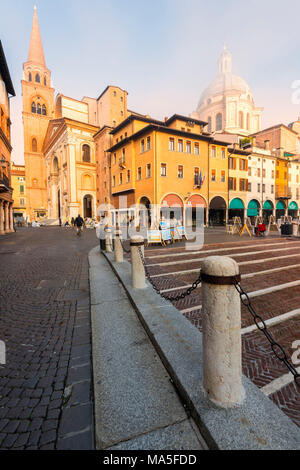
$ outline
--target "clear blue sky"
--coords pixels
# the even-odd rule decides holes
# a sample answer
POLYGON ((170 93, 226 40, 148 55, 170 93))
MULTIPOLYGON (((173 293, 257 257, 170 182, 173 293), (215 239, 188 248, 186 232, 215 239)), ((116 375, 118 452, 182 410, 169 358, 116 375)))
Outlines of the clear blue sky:
MULTIPOLYGON (((56 91, 80 100, 84 95, 97 97, 108 84, 115 84, 129 91, 128 108, 160 119, 176 112, 187 115, 195 110, 202 91, 217 74, 217 61, 225 41, 233 57, 233 72, 245 79, 253 91, 256 106, 264 106, 263 127, 280 122, 288 123, 298 117, 300 106, 291 103, 291 85, 294 80, 300 80, 299 37, 300 0, 250 0, 246 1, 234 0, 127 0, 36 0, 39 21, 47 65, 51 72, 56 91)), ((0 0, 0 33, 17 96, 11 100, 12 121, 13 159, 17 162, 22 162, 21 88, 22 65, 27 59, 33 12, 34 0, 0 0)))

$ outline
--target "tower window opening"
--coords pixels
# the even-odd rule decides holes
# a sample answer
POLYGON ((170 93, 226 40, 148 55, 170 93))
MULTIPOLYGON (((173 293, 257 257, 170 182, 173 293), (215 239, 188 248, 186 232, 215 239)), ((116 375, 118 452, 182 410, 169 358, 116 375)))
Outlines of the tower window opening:
POLYGON ((31 112, 34 113, 36 113, 36 106, 35 102, 32 102, 31 108, 31 112))
POLYGON ((47 80, 45 76, 44 78, 44 86, 48 85, 47 84, 47 80))
POLYGON ((30 71, 29 73, 29 80, 31 83, 32 79, 32 75, 30 71))
POLYGON ((40 83, 40 76, 37 72, 35 76, 35 81, 36 83, 40 83))
POLYGON ((40 114, 41 115, 42 113, 42 109, 40 103, 37 103, 37 112, 36 110, 37 114, 40 114))
POLYGON ((47 114, 47 112, 45 104, 43 104, 42 109, 42 115, 46 116, 47 114))

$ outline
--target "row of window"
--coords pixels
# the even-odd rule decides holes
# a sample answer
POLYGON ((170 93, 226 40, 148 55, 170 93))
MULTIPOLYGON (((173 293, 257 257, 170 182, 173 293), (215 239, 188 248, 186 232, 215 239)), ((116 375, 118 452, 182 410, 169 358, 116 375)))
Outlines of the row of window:
POLYGON ((38 102, 33 101, 31 107, 31 111, 32 113, 46 116, 47 114, 47 110, 45 104, 42 105, 38 102))
POLYGON ((245 172, 248 168, 248 163, 246 159, 241 159, 230 157, 229 156, 228 163, 228 167, 233 170, 237 169, 237 162, 239 166, 239 170, 245 170, 245 172))
MULTIPOLYGON (((239 128, 243 129, 245 128, 250 131, 250 114, 248 113, 246 114, 246 118, 242 111, 240 111, 238 115, 238 124, 239 128)), ((218 113, 215 118, 215 131, 219 131, 223 130, 223 118, 222 113, 218 113)), ((208 116, 207 120, 208 124, 208 132, 212 132, 212 120, 211 116, 208 116)))
MULTIPOLYGON (((248 171, 248 176, 254 176, 261 177, 265 178, 267 173, 266 174, 266 169, 262 169, 262 172, 260 168, 255 169, 253 168, 249 168, 248 171), (256 172, 256 173, 253 171, 251 170, 255 170, 256 172)), ((271 178, 274 179, 275 177, 275 170, 271 170, 271 178)), ((276 170, 276 179, 279 179, 279 170, 276 170)), ((299 183, 299 176, 297 173, 296 178, 296 183, 299 183)), ((284 172, 284 179, 287 179, 287 172, 284 172)), ((288 177, 289 181, 291 181, 291 174, 289 174, 288 177)))
MULTIPOLYGON (((41 83, 41 78, 39 73, 36 73, 35 76, 35 82, 37 83, 41 83)), ((34 81, 32 79, 32 74, 30 71, 28 76, 29 82, 30 82, 34 81)), ((48 85, 47 84, 47 79, 45 75, 44 77, 44 86, 48 85)))
MULTIPOLYGON (((200 169, 196 166, 194 169, 194 184, 197 185, 203 183, 199 181, 200 176, 200 169)), ((177 176, 180 180, 184 178, 184 165, 177 165, 177 176)), ((160 176, 167 177, 167 163, 161 163, 160 168, 160 176)), ((216 183, 217 179, 217 170, 212 168, 211 173, 211 181, 216 183)), ((151 171, 151 165, 150 163, 146 165, 146 170, 145 177, 150 178, 152 174, 151 171)), ((220 176, 220 181, 224 183, 226 179, 226 171, 221 169, 220 176)), ((142 178, 142 167, 137 167, 137 181, 140 181, 142 178)), ((126 173, 127 177, 126 182, 130 182, 131 173, 128 169, 126 173)), ((119 184, 123 184, 123 173, 119 173, 119 184)), ((116 185, 116 177, 114 174, 112 183, 113 187, 116 185)))
MULTIPOLYGON (((190 141, 186 141, 184 146, 184 142, 183 139, 178 139, 177 142, 177 151, 180 152, 184 152, 190 154, 192 153, 192 142, 190 141)), ((175 140, 174 138, 169 138, 169 151, 176 151, 175 140)), ((199 155, 199 143, 194 143, 194 147, 193 151, 194 155, 199 155)))

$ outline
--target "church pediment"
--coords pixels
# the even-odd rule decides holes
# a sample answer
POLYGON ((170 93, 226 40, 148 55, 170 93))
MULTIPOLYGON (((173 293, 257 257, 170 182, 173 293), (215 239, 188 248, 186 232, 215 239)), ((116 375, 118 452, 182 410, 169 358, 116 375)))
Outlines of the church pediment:
POLYGON ((64 121, 63 119, 59 119, 57 120, 53 120, 49 122, 48 127, 45 138, 43 148, 43 152, 46 152, 48 147, 54 143, 56 139, 57 136, 61 134, 61 130, 64 126, 64 121))

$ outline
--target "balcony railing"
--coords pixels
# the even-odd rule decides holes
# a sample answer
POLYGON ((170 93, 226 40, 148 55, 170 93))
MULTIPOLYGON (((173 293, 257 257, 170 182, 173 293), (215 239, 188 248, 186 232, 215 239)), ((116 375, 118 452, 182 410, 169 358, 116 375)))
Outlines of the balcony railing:
POLYGON ((290 188, 282 188, 284 189, 277 190, 275 193, 275 199, 288 199, 292 198, 292 192, 290 188))
POLYGON ((0 192, 5 192, 9 190, 10 188, 10 184, 8 176, 7 176, 3 170, 3 169, 0 168, 0 192))

